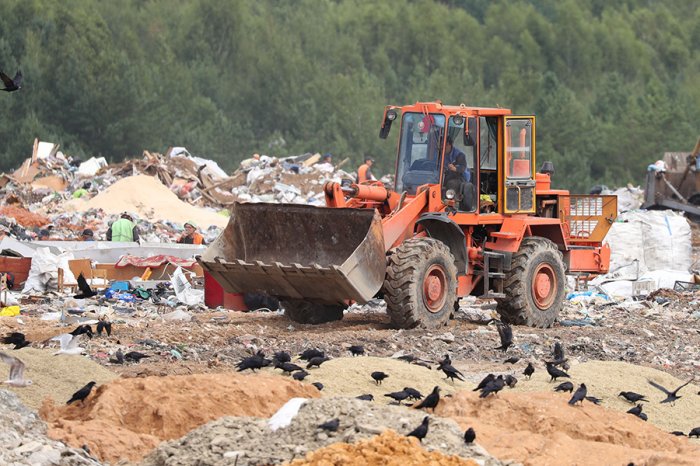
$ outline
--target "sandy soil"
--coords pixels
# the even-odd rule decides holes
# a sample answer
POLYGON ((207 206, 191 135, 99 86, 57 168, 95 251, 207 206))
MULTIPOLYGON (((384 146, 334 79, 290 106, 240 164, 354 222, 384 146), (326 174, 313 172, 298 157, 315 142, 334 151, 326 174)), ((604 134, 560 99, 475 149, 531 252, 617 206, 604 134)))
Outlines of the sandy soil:
POLYGON ((318 397, 318 391, 312 386, 265 375, 250 376, 230 373, 226 374, 202 374, 190 376, 176 376, 121 379, 102 385, 87 399, 84 407, 79 404, 57 405, 47 399, 40 411, 40 415, 49 425, 48 436, 76 447, 87 445, 96 457, 112 463, 122 459, 137 460, 164 440, 177 438, 210 421, 223 416, 249 416, 268 417, 292 397, 318 397))

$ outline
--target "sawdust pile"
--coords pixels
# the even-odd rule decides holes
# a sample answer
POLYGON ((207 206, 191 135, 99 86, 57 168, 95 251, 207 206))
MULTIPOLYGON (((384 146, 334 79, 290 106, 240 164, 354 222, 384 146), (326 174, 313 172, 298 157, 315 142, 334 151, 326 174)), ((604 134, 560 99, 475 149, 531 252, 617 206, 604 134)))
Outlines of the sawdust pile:
POLYGON ((102 461, 116 462, 121 459, 138 460, 164 440, 177 438, 206 423, 223 416, 270 416, 292 397, 318 397, 316 388, 292 380, 283 382, 278 378, 265 375, 243 375, 230 373, 120 379, 101 386, 86 401, 84 408, 79 403, 68 406, 53 404, 49 399, 41 408, 40 415, 48 424, 50 437, 77 447, 87 444, 93 454, 102 461))
MULTIPOLYGON (((90 381, 96 381, 99 385, 113 380, 119 376, 99 364, 84 356, 74 355, 51 355, 55 351, 26 347, 19 350, 6 352, 18 358, 25 363, 25 378, 32 381, 32 385, 25 387, 18 387, 4 386, 2 387, 17 394, 25 405, 34 409, 38 409, 46 397, 51 397, 59 403, 65 403, 73 393, 90 381)), ((7 380, 10 366, 0 363, 0 380, 7 380)))
POLYGON ((26 228, 35 227, 41 227, 49 224, 50 221, 47 217, 31 212, 24 208, 14 205, 6 205, 1 207, 0 208, 0 215, 13 218, 17 221, 18 224, 26 228))
POLYGON ((196 222, 200 228, 207 229, 211 224, 224 228, 229 219, 214 212, 193 206, 181 200, 155 177, 144 175, 137 175, 121 179, 93 198, 88 200, 78 199, 72 200, 64 204, 67 210, 85 211, 92 208, 100 208, 109 214, 118 214, 125 211, 136 212, 142 217, 151 220, 168 220, 180 223, 191 221, 196 222))
POLYGON ((307 454, 305 458, 291 462, 288 466, 323 466, 332 465, 337 466, 365 464, 370 465, 399 466, 475 466, 479 464, 471 460, 452 455, 446 455, 439 452, 430 452, 424 449, 417 439, 404 436, 390 430, 368 440, 361 441, 355 444, 337 443, 307 454))
POLYGON ((567 404, 570 395, 537 392, 529 393, 517 393, 510 391, 504 391, 496 397, 481 399, 474 392, 460 392, 452 398, 444 399, 436 410, 436 415, 454 418, 462 428, 474 427, 477 435, 477 441, 496 457, 502 460, 512 459, 527 465, 616 464, 658 464, 695 465, 700 457, 700 448, 690 443, 687 438, 678 438, 629 414, 621 413, 588 403, 574 407, 567 404))
MULTIPOLYGON (((568 372, 576 388, 581 383, 585 383, 589 394, 603 399, 601 405, 624 413, 634 405, 617 396, 620 391, 633 391, 647 396, 649 403, 643 403, 643 411, 648 417, 648 421, 667 432, 678 430, 688 433, 691 429, 700 425, 700 398, 697 394, 700 387, 698 383, 692 383, 682 389, 679 393, 682 397, 672 406, 659 402, 666 397, 663 393, 650 385, 646 380, 652 380, 671 390, 689 380, 680 380, 664 372, 651 368, 615 361, 591 361, 572 366, 568 372)), ((549 383, 550 377, 543 366, 537 365, 531 380, 527 380, 522 374, 515 373, 520 380, 514 391, 552 391, 555 386, 566 379, 561 379, 555 383, 549 383)))

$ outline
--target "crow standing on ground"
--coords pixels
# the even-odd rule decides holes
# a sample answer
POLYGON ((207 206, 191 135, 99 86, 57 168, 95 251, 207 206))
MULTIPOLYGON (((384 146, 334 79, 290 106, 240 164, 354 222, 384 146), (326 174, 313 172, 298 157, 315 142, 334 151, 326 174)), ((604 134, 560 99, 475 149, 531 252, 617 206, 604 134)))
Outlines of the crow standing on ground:
POLYGON ((348 349, 351 353, 353 357, 358 356, 364 355, 365 353, 364 347, 361 345, 353 345, 348 348, 348 349))
POLYGON ((473 443, 476 438, 475 430, 471 427, 465 431, 464 437, 465 443, 469 444, 473 443))
POLYGON ((695 427, 689 432, 688 436, 689 438, 694 436, 698 438, 700 438, 700 427, 695 427))
POLYGON ((642 404, 638 404, 634 407, 629 409, 626 413, 631 414, 637 416, 642 413, 643 407, 643 405, 642 404))
POLYGON ((339 418, 335 418, 333 419, 328 421, 318 426, 321 429, 334 432, 338 430, 340 422, 339 418))
POLYGON ((567 381, 560 384, 556 387, 555 386, 554 391, 561 392, 563 392, 567 391, 572 394, 574 387, 574 386, 572 382, 567 381))
POLYGON ((0 79, 4 83, 4 88, 0 89, 0 90, 8 92, 12 92, 21 89, 21 85, 23 77, 21 72, 19 69, 14 77, 15 78, 11 78, 4 73, 5 72, 0 71, 0 79))
POLYGON ((112 328, 112 323, 108 321, 104 320, 100 320, 97 324, 97 328, 96 328, 98 336, 101 336, 103 331, 105 331, 107 335, 107 336, 111 336, 112 328))
POLYGON ((392 398, 393 400, 397 401, 400 406, 401 402, 409 398, 411 396, 405 391, 401 391, 397 392, 394 392, 383 395, 386 397, 392 398))
POLYGON ((452 366, 448 364, 444 365, 442 365, 438 368, 443 371, 447 378, 451 379, 453 383, 455 378, 460 379, 458 380, 464 381, 463 374, 458 370, 452 366))
POLYGON ((93 333, 92 329, 90 325, 84 324, 85 325, 80 325, 75 329, 71 332, 68 334, 75 336, 84 334, 88 336, 88 338, 92 339, 93 335, 93 333))
POLYGON ((11 344, 15 345, 13 349, 17 350, 30 345, 30 341, 26 341, 24 333, 13 332, 1 338, 4 344, 11 344))
POLYGON ((378 386, 385 378, 389 377, 389 375, 383 372, 379 371, 376 371, 371 373, 371 377, 375 382, 378 386))
POLYGON ((429 416, 425 416, 421 424, 406 436, 412 436, 417 438, 421 442, 428 432, 429 416))
POLYGON ((487 384, 482 390, 479 396, 481 398, 485 398, 489 395, 493 393, 495 395, 505 387, 505 381, 502 375, 499 375, 492 381, 487 384))
POLYGON ((440 390, 439 386, 435 386, 432 392, 422 401, 413 408, 418 409, 426 409, 430 408, 434 411, 435 408, 438 404, 440 400, 440 393, 439 395, 440 390))
POLYGON ((82 404, 84 404, 84 400, 88 397, 91 391, 96 383, 95 381, 91 381, 83 387, 74 393, 70 399, 68 400, 66 404, 70 404, 76 401, 81 401, 82 404))
POLYGON ((356 399, 364 401, 373 401, 374 399, 373 395, 371 394, 363 394, 365 395, 360 395, 356 397, 356 399))
POLYGON ((634 404, 640 401, 644 401, 648 402, 645 395, 644 395, 629 391, 621 391, 618 395, 618 397, 622 397, 629 402, 634 404))
POLYGON ((549 362, 547 362, 546 365, 547 371, 550 376, 551 376, 550 383, 554 381, 556 381, 557 378, 561 377, 565 377, 570 378, 570 376, 565 372, 559 369, 549 362))
POLYGON ((75 299, 83 299, 93 297, 97 295, 97 293, 93 291, 84 276, 82 271, 77 278, 77 282, 80 293, 74 296, 75 299))
POLYGON ((677 396, 677 393, 684 387, 690 383, 695 379, 691 378, 689 381, 681 385, 671 392, 662 386, 650 380, 647 380, 649 384, 665 393, 667 397, 659 403, 669 403, 669 402, 673 404, 677 399, 681 398, 681 396, 677 396))
POLYGON ((305 360, 309 360, 315 357, 324 357, 325 353, 316 349, 307 349, 300 353, 299 355, 300 359, 305 360))
POLYGON ((282 373, 287 373, 291 374, 293 372, 303 370, 303 368, 295 364, 288 362, 277 362, 273 365, 275 369, 280 369, 284 372, 282 373))
POLYGON ((291 362, 291 356, 288 352, 284 351, 279 351, 274 353, 273 357, 273 361, 275 361, 279 363, 291 362))
POLYGON ((512 329, 509 324, 498 324, 497 328, 501 342, 501 346, 493 349, 499 349, 505 352, 509 347, 513 345, 513 336, 512 329))
POLYGON ((310 385, 313 385, 315 387, 320 391, 322 391, 324 387, 324 385, 320 382, 314 382, 310 385))
MULTIPOLYGON (((135 351, 131 351, 133 352, 129 352, 124 355, 124 359, 128 361, 137 362, 145 358, 149 358, 151 356, 135 351)), ((242 360, 240 364, 239 362, 239 367, 238 371, 241 371, 252 367, 245 367, 241 370, 240 366, 243 362, 242 360)), ((245 359, 251 359, 249 358, 245 358, 244 360, 245 362, 245 359)), ((268 364, 270 363, 266 364, 264 365, 270 365, 268 364)), ((270 360, 265 360, 268 361, 270 360)))
POLYGON ((588 396, 585 397, 585 401, 586 400, 594 404, 598 405, 602 402, 602 398, 600 398, 593 396, 588 395, 588 396))
POLYGON ((514 356, 512 356, 504 361, 504 364, 513 364, 517 363, 520 359, 520 357, 514 356))
POLYGON ((413 388, 409 387, 404 387, 403 390, 405 392, 409 395, 409 399, 415 400, 419 400, 423 398, 423 395, 417 390, 413 388))
POLYGON ((581 382, 581 384, 572 397, 567 404, 571 405, 575 405, 578 401, 582 405, 587 393, 587 388, 585 384, 581 382))
POLYGON ((323 356, 321 357, 314 357, 308 360, 308 365, 307 363, 306 369, 309 369, 313 367, 321 367, 319 366, 330 359, 330 358, 323 356))
POLYGON ((480 383, 471 391, 478 391, 484 388, 485 386, 496 378, 494 374, 490 373, 483 379, 482 379, 480 383))
POLYGON ((529 380, 535 371, 535 369, 531 362, 528 362, 528 364, 523 373, 526 377, 527 376, 529 380))
POLYGON ((309 374, 308 372, 302 369, 302 370, 295 372, 292 375, 293 379, 299 381, 303 381, 309 374))
POLYGON ((115 358, 110 358, 109 362, 113 364, 123 364, 124 362, 124 356, 121 350, 119 348, 115 354, 115 358))

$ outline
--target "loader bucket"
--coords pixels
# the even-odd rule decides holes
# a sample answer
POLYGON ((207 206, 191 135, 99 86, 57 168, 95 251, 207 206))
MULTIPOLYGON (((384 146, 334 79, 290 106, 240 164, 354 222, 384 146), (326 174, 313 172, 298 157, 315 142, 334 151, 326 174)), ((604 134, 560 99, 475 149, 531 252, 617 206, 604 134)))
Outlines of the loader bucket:
POLYGON ((261 292, 283 299, 302 300, 322 304, 342 304, 349 300, 365 303, 377 293, 384 281, 386 264, 381 217, 373 209, 327 208, 293 204, 235 203, 231 211, 231 218, 226 228, 199 259, 200 264, 229 292, 261 292))

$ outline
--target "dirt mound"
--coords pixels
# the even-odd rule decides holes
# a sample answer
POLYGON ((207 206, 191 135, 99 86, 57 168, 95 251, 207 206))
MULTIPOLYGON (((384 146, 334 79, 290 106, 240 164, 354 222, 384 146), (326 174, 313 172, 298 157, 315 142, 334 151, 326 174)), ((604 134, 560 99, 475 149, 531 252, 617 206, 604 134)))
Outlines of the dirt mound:
POLYGON ((452 455, 448 456, 438 452, 431 452, 424 450, 418 440, 400 435, 393 431, 389 430, 376 437, 355 444, 337 443, 307 454, 304 459, 294 460, 288 466, 325 466, 331 464, 335 466, 365 464, 374 465, 379 464, 387 466, 423 466, 427 464, 434 466, 478 466, 477 462, 452 455))
MULTIPOLYGON (((51 397, 60 403, 65 403, 74 392, 90 381, 95 381, 99 384, 108 382, 118 377, 118 376, 99 364, 86 357, 77 355, 51 355, 55 351, 26 347, 19 350, 5 351, 25 363, 25 378, 32 380, 32 385, 25 387, 17 387, 5 386, 1 387, 17 394, 25 405, 34 409, 38 409, 46 397, 51 397)), ((0 363, 0 375, 1 381, 7 380, 10 366, 0 363)))
MULTIPOLYGON (((444 374, 435 370, 430 370, 424 367, 407 363, 397 359, 373 357, 343 357, 332 359, 322 364, 319 368, 309 369, 310 375, 305 378, 305 382, 321 382, 324 386, 322 393, 323 397, 338 396, 344 396, 353 397, 364 394, 371 394, 375 397, 375 401, 388 403, 394 401, 383 395, 390 392, 399 391, 408 386, 419 390, 423 395, 427 395, 436 385, 440 386, 444 394, 452 393, 458 390, 470 389, 474 387, 474 383, 457 381, 453 383, 445 378, 444 374), (382 371, 389 375, 379 386, 369 375, 375 371, 382 371)), ((273 372, 280 373, 279 369, 273 372)))
POLYGON ((121 459, 138 460, 162 441, 179 437, 193 429, 222 416, 270 416, 291 397, 318 397, 318 391, 313 387, 292 380, 283 382, 278 378, 265 375, 244 375, 228 373, 122 379, 100 386, 82 407, 79 403, 68 406, 54 404, 49 400, 41 407, 40 414, 49 426, 48 436, 74 446, 88 445, 92 453, 101 460, 113 462, 121 459))
POLYGON ((35 227, 41 227, 50 223, 50 221, 47 217, 33 213, 24 208, 13 205, 8 205, 0 207, 0 215, 14 218, 18 224, 26 228, 35 227))
MULTIPOLYGON (((662 392, 651 386, 646 380, 652 380, 672 390, 688 380, 680 380, 664 372, 651 368, 614 361, 591 361, 572 366, 568 372, 573 383, 577 386, 581 383, 585 383, 589 394, 603 399, 602 405, 624 413, 634 405, 617 396, 620 391, 632 391, 646 395, 650 402, 644 403, 643 410, 648 416, 648 422, 668 432, 679 430, 687 433, 700 423, 700 398, 697 394, 700 386, 691 383, 678 393, 683 396, 673 406, 659 403, 665 396, 662 392)), ((514 391, 551 391, 558 383, 549 383, 550 378, 544 367, 538 366, 530 381, 516 372, 519 382, 514 391)), ((558 379, 562 381, 569 379, 558 379)))
POLYGON ((136 212, 142 217, 151 220, 167 220, 180 223, 191 221, 197 222, 200 228, 205 229, 212 225, 220 227, 225 227, 229 219, 212 211, 199 208, 182 201, 156 178, 145 175, 137 175, 121 179, 90 200, 76 199, 63 204, 67 210, 74 209, 80 211, 85 211, 92 208, 100 208, 110 214, 118 214, 125 211, 136 212))
POLYGON ((694 465, 700 456, 700 449, 684 438, 677 438, 629 414, 621 413, 588 403, 575 407, 568 405, 569 394, 562 394, 535 392, 526 394, 506 391, 495 397, 480 400, 477 393, 469 392, 460 392, 450 399, 446 399, 438 406, 436 413, 441 416, 454 418, 462 428, 474 427, 477 435, 477 440, 495 456, 503 460, 512 459, 527 465, 616 464, 659 464, 694 465))
MULTIPOLYGON (((400 435, 410 432, 421 423, 426 412, 395 406, 388 406, 346 398, 310 399, 301 407, 289 426, 273 431, 268 428, 266 420, 252 418, 222 418, 193 431, 178 440, 163 443, 143 461, 142 466, 165 466, 199 464, 217 465, 234 463, 238 466, 277 464, 302 458, 308 453, 339 442, 354 443, 369 439, 388 430, 392 430, 400 435), (335 432, 327 432, 317 427, 322 423, 335 418, 339 418, 339 429, 335 432)), ((487 454, 480 445, 466 445, 463 439, 463 433, 453 420, 431 416, 429 431, 422 444, 427 451, 438 451, 445 455, 455 455, 488 466, 504 464, 487 454)), ((387 464, 369 462, 363 463, 356 462, 352 464, 387 464)))

